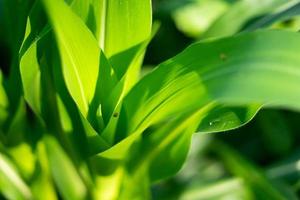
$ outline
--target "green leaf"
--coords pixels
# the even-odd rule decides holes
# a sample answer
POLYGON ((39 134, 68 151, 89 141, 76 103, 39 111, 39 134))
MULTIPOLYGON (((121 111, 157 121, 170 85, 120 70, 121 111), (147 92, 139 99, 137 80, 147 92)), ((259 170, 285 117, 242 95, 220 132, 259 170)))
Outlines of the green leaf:
MULTIPOLYGON (((92 121, 93 127, 96 127, 94 122, 98 120, 92 116, 101 115, 105 125, 109 124, 105 134, 115 129, 112 116, 113 112, 118 112, 122 98, 137 80, 139 76, 139 72, 143 57, 146 47, 150 40, 151 28, 151 0, 137 1, 98 1, 94 0, 88 1, 74 0, 71 5, 72 8, 81 18, 87 25, 97 39, 112 65, 113 70, 106 61, 106 67, 100 67, 101 79, 98 80, 97 87, 100 88, 95 94, 104 94, 103 97, 96 97, 92 100, 96 102, 98 98, 102 99, 100 109, 95 102, 92 106, 93 111, 89 112, 89 121, 92 121), (87 17, 87 12, 91 13, 87 17), (87 7, 89 7, 89 11, 87 11, 87 7), (116 78, 119 78, 118 83, 116 78), (105 80, 107 78, 110 80, 105 80)), ((103 55, 100 55, 100 65, 102 60, 103 55)), ((109 140, 113 135, 106 138, 109 140)))
POLYGON ((11 122, 6 126, 9 128, 5 129, 4 128, 5 134, 5 144, 11 145, 15 145, 21 142, 26 138, 26 134, 28 130, 29 126, 26 114, 26 110, 25 103, 24 99, 21 99, 19 104, 16 109, 16 111, 12 117, 11 122))
MULTIPOLYGON (((66 2, 69 4, 73 11, 75 13, 86 23, 87 23, 90 17, 89 17, 91 10, 90 12, 91 5, 90 5, 92 0, 68 0, 71 2, 65 1, 66 2)), ((97 1, 99 2, 103 1, 101 0, 97 1)))
POLYGON ((130 169, 135 173, 139 170, 145 168, 147 169, 146 174, 148 176, 150 176, 151 181, 155 181, 164 178, 168 177, 176 173, 181 167, 185 159, 189 149, 192 134, 194 133, 198 126, 200 122, 206 115, 215 105, 214 104, 210 104, 197 110, 189 112, 183 113, 171 120, 166 123, 163 122, 164 125, 159 124, 157 129, 155 129, 155 126, 149 130, 146 130, 144 134, 140 145, 140 149, 136 150, 137 154, 129 153, 133 163, 130 165, 130 169))
POLYGON ((12 162, 4 154, 0 153, 0 189, 3 194, 8 198, 13 199, 32 199, 32 195, 30 189, 24 181, 20 176, 16 168, 12 162))
POLYGON ((294 43, 300 39, 299 35, 294 33, 277 31, 271 32, 271 31, 253 33, 211 42, 196 43, 177 56, 164 63, 138 83, 136 87, 127 95, 124 101, 124 112, 129 125, 128 133, 143 125, 149 124, 164 118, 172 113, 177 113, 195 105, 203 105, 202 101, 217 101, 221 103, 226 103, 240 105, 248 103, 260 103, 272 101, 273 103, 286 105, 290 107, 298 108, 299 104, 298 99, 300 95, 295 92, 299 83, 297 80, 299 69, 298 65, 299 61, 295 55, 298 50, 297 45, 294 43), (274 45, 274 41, 280 38, 285 38, 285 40, 274 45), (287 55, 284 61, 276 56, 279 55, 287 55), (275 78, 282 78, 281 85, 275 78), (169 112, 157 112, 164 109, 169 112), (246 50, 241 48, 245 46, 249 47, 246 50), (150 83, 158 83, 155 85, 150 83), (192 88, 197 90, 192 91, 192 88))
POLYGON ((86 24, 97 40, 98 44, 112 63, 118 77, 121 79, 124 74, 137 53, 140 45, 151 36, 152 11, 151 6, 151 0, 133 0, 129 1, 123 0, 74 0, 71 5, 73 10, 86 24))
POLYGON ((99 73, 99 66, 100 50, 95 39, 83 22, 77 15, 73 13, 70 7, 61 0, 54 1, 50 0, 43 0, 47 12, 54 30, 57 40, 58 47, 60 52, 62 62, 63 72, 67 87, 70 93, 83 115, 86 117, 88 113, 89 108, 94 96, 99 73))
POLYGON ((54 186, 53 179, 52 179, 50 170, 49 163, 47 156, 45 145, 42 140, 40 141, 39 141, 36 147, 36 155, 37 159, 36 164, 36 169, 37 169, 33 178, 31 182, 32 193, 34 194, 35 199, 41 200, 46 199, 53 200, 57 200, 57 195, 54 186))
MULTIPOLYGON (((78 108, 75 102, 68 91, 64 78, 59 59, 58 53, 56 47, 51 46, 54 48, 52 52, 48 59, 52 62, 51 66, 53 67, 53 78, 54 86, 56 90, 55 98, 57 102, 57 106, 62 127, 63 131, 68 134, 68 133, 72 133, 72 140, 77 141, 75 146, 79 147, 79 152, 86 156, 89 153, 93 152, 93 149, 101 149, 109 147, 105 140, 98 134, 103 127, 103 117, 101 114, 101 106, 98 105, 102 102, 105 97, 106 89, 110 87, 109 80, 107 79, 111 78, 111 73, 110 68, 104 68, 100 67, 99 71, 102 75, 100 79, 97 82, 96 93, 90 106, 89 112, 87 117, 84 117, 78 108)), ((103 54, 100 56, 103 56, 100 62, 100 66, 109 67, 105 65, 107 63, 103 54)), ((49 47, 52 45, 49 42, 53 41, 51 39, 48 43, 49 47)))
MULTIPOLYGON (((20 70, 21 76, 24 95, 25 100, 26 100, 36 114, 41 114, 41 87, 40 89, 41 85, 40 83, 41 79, 41 74, 38 60, 37 55, 37 43, 39 39, 39 38, 34 41, 33 41, 31 45, 21 57, 20 60, 20 70)), ((27 24, 27 31, 25 32, 31 32, 31 29, 29 21, 27 24)), ((27 38, 28 38, 29 41, 31 39, 28 34, 27 38)))
POLYGON ((243 29, 243 31, 252 31, 261 28, 266 27, 271 25, 275 22, 284 20, 289 19, 300 14, 300 2, 296 1, 292 1, 290 2, 285 4, 279 8, 276 12, 261 18, 255 21, 243 29))
MULTIPOLYGON (((109 60, 113 68, 118 79, 121 83, 117 87, 117 91, 125 93, 132 87, 139 77, 139 72, 146 47, 149 41, 148 41, 151 36, 152 13, 151 4, 151 0, 133 0, 129 1, 123 0, 91 0, 91 11, 93 17, 90 18, 87 23, 97 39, 100 46, 109 60)), ((122 95, 114 92, 113 96, 122 97, 122 95)), ((119 98, 118 98, 112 101, 119 101, 119 98)))
POLYGON ((4 82, 3 78, 3 74, 1 70, 0 73, 0 105, 1 109, 3 109, 7 108, 8 104, 9 104, 6 94, 5 90, 3 86, 3 82, 4 82))
POLYGON ((2 71, 0 71, 0 127, 2 126, 6 119, 8 115, 8 113, 7 109, 9 105, 8 99, 6 93, 6 92, 3 85, 4 83, 2 71))
MULTIPOLYGON (((269 106, 283 106, 292 109, 299 109, 300 105, 299 101, 300 95, 297 91, 300 84, 300 70, 299 66, 300 60, 297 54, 299 50, 298 44, 300 37, 297 33, 282 31, 265 31, 246 34, 214 41, 200 42, 192 45, 179 55, 169 60, 157 67, 157 69, 145 76, 129 93, 124 100, 118 127, 119 128, 116 146, 105 152, 101 155, 111 157, 114 153, 118 152, 117 158, 123 156, 120 152, 126 152, 126 150, 140 135, 147 127, 181 113, 201 108, 209 103, 214 102, 231 106, 252 106, 266 104, 269 106), (247 49, 243 48, 247 45, 247 49)), ((235 126, 241 125, 238 122, 235 126)), ((255 110, 252 115, 256 113, 255 110)))
POLYGON ((256 105, 256 104, 246 107, 229 107, 225 105, 221 104, 223 105, 218 105, 216 106, 202 119, 200 124, 198 128, 198 132, 206 133, 210 133, 224 131, 228 131, 242 126, 249 122, 254 117, 261 107, 261 105, 256 105))
MULTIPOLYGON (((75 131, 76 136, 83 131, 85 132, 88 138, 91 150, 107 147, 104 140, 98 135, 94 128, 98 131, 101 127, 98 122, 102 116, 98 116, 97 113, 100 102, 105 98, 113 82, 113 73, 111 73, 112 68, 111 68, 103 54, 101 54, 101 66, 99 70, 102 75, 97 84, 96 93, 90 105, 90 108, 87 114, 88 121, 77 112, 77 108, 72 99, 69 95, 64 82, 60 67, 59 55, 52 42, 51 34, 49 34, 50 26, 43 26, 31 29, 31 23, 28 22, 27 27, 27 36, 20 53, 20 68, 23 85, 24 95, 27 102, 40 119, 47 120, 47 125, 53 127, 57 125, 50 125, 50 121, 59 117, 53 117, 53 113, 56 108, 49 108, 49 104, 55 106, 55 102, 57 101, 59 115, 62 127, 66 132, 75 131), (54 82, 56 91, 52 95, 52 99, 50 99, 50 84, 54 84, 48 81, 54 82), (47 62, 44 58, 41 62, 41 55, 45 54, 46 52, 49 61, 47 62), (52 74, 51 70, 45 71, 45 68, 53 67, 53 73, 54 80, 51 80, 52 74), (72 115, 72 119, 68 116, 67 112, 72 115), (87 127, 86 130, 82 130, 82 126, 87 127), (69 108, 66 110, 65 105, 69 108), (41 91, 47 92, 47 94, 41 91), (45 103, 47 101, 50 103, 45 103)), ((32 12, 30 18, 31 22, 36 20, 39 16, 32 12)), ((80 145, 81 149, 85 149, 82 153, 89 150, 83 146, 80 145)))
POLYGON ((283 195, 266 176, 260 169, 253 165, 232 149, 224 144, 220 142, 216 142, 212 144, 212 148, 224 161, 229 171, 238 177, 242 178, 253 194, 256 199, 287 199, 283 195))
POLYGON ((11 121, 15 112, 18 107, 22 92, 22 87, 20 77, 19 69, 19 65, 18 61, 19 61, 18 53, 24 37, 26 22, 28 14, 32 6, 33 2, 32 0, 24 0, 16 1, 4 0, 1 2, 3 5, 3 16, 4 22, 1 31, 3 30, 4 34, 5 41, 9 48, 7 51, 8 55, 11 55, 9 67, 9 75, 7 83, 7 94, 10 104, 10 115, 7 121, 11 121))
POLYGON ((101 47, 109 58, 133 47, 139 44, 145 40, 150 37, 151 31, 152 16, 151 9, 151 0, 133 0, 129 1, 125 0, 92 0, 92 5, 93 5, 96 30, 94 33, 99 42, 101 47))
POLYGON ((220 0, 200 0, 196 1, 191 1, 186 5, 180 7, 174 11, 173 10, 172 16, 177 28, 185 34, 190 37, 198 38, 202 34, 214 23, 214 21, 218 19, 229 7, 228 1, 220 0))
POLYGON ((179 200, 195 200, 203 198, 204 199, 222 199, 226 198, 233 199, 251 199, 252 196, 248 194, 247 188, 244 187, 244 183, 242 178, 238 178, 230 179, 224 179, 216 181, 216 182, 204 184, 199 184, 199 186, 187 187, 180 196, 179 200))
POLYGON ((122 103, 124 97, 135 83, 137 79, 136 80, 139 71, 141 59, 144 53, 147 46, 156 33, 159 27, 159 23, 155 23, 153 27, 152 35, 137 48, 137 52, 129 66, 127 71, 122 78, 111 90, 110 94, 106 99, 105 97, 102 105, 103 111, 104 121, 107 125, 101 134, 108 141, 112 144, 115 138, 115 134, 117 126, 118 118, 122 103), (117 115, 118 116, 114 116, 114 114, 117 115))
POLYGON ((38 42, 44 38, 50 31, 50 27, 46 25, 44 13, 42 11, 42 7, 39 1, 33 5, 28 17, 26 26, 25 35, 21 48, 19 52, 19 57, 20 73, 21 77, 24 96, 25 99, 30 106, 33 111, 39 116, 41 115, 41 80, 41 74, 39 61, 38 54, 38 42))
POLYGON ((84 199, 87 194, 87 189, 77 170, 73 163, 59 144, 52 136, 48 135, 44 137, 45 145, 50 168, 55 182, 61 194, 65 199, 69 200, 84 199))
POLYGON ((238 1, 226 12, 204 33, 203 38, 228 36, 233 34, 241 30, 244 25, 250 20, 256 17, 269 13, 282 4, 286 3, 286 0, 273 0, 271 1, 267 0, 263 0, 258 3, 256 1, 242 0, 238 1))

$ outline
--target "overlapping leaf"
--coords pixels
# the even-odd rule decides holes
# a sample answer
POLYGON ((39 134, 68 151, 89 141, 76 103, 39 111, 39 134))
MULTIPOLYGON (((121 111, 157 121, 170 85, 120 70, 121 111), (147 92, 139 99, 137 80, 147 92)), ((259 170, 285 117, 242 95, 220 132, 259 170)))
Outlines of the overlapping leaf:
POLYGON ((70 93, 84 116, 87 116, 89 108, 94 96, 99 73, 99 62, 100 50, 92 34, 86 27, 82 21, 71 10, 63 1, 56 1, 44 0, 45 7, 50 18, 54 29, 58 44, 63 65, 63 71, 66 84, 70 93))
MULTIPOLYGON (((274 106, 285 106, 294 109, 299 109, 299 95, 298 91, 300 66, 299 65, 300 61, 297 55, 298 49, 299 35, 295 33, 280 31, 266 31, 264 32, 257 32, 229 38, 214 41, 197 43, 187 48, 184 52, 160 65, 157 69, 142 79, 130 92, 124 100, 120 118, 118 135, 120 142, 114 148, 110 149, 111 153, 117 151, 123 151, 129 145, 149 126, 185 111, 192 110, 202 107, 213 101, 223 104, 235 106, 250 105, 256 106, 267 103, 274 106), (286 59, 281 59, 283 55, 286 59), (243 48, 247 45, 247 49, 243 48)), ((253 111, 248 114, 244 121, 251 119, 256 110, 252 108, 253 111)), ((112 156, 109 151, 102 155, 112 156)), ((232 128, 241 124, 235 124, 232 128)), ((210 124, 213 128, 214 123, 210 124)), ((117 157, 122 156, 120 153, 117 157)))
MULTIPOLYGON (((145 0, 141 1, 136 0, 132 1, 102 0, 90 0, 86 1, 80 0, 74 0, 71 5, 73 10, 86 24, 97 40, 99 45, 111 62, 118 77, 121 79, 131 65, 133 65, 134 59, 142 43, 150 37, 151 33, 152 14, 151 9, 151 0, 145 0)), ((140 63, 134 63, 138 66, 134 74, 136 79, 139 71, 140 63)), ((134 81, 133 76, 130 80, 126 81, 134 81)))

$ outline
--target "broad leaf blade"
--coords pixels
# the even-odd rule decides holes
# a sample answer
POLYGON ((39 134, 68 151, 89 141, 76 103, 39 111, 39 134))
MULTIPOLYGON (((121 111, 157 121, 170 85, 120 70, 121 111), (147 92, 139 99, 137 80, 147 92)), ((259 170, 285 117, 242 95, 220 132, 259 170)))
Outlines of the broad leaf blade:
MULTIPOLYGON (((41 96, 40 91, 41 93, 40 82, 41 76, 37 55, 37 40, 33 41, 31 45, 23 55, 21 56, 20 61, 20 70, 21 76, 24 95, 24 97, 31 107, 36 114, 41 114, 41 96)), ((27 26, 27 30, 28 28, 30 32, 30 25, 28 22, 27 26)))
POLYGON ((189 112, 180 114, 174 119, 168 121, 162 125, 158 125, 157 130, 155 126, 148 131, 145 132, 141 141, 140 149, 136 150, 137 154, 129 155, 131 157, 133 164, 130 165, 130 169, 135 173, 139 170, 146 168, 146 175, 150 176, 151 181, 155 181, 164 178, 168 177, 176 173, 181 167, 184 162, 189 149, 192 134, 194 133, 198 126, 200 122, 212 108, 216 106, 213 104, 209 104, 199 109, 191 112, 189 112), (154 129, 154 131, 150 130, 154 129))
POLYGON ((102 3, 102 10, 95 10, 95 16, 98 35, 95 36, 100 42, 103 41, 101 46, 106 54, 109 58, 114 55, 118 54, 135 46, 147 39, 150 36, 151 32, 152 15, 151 14, 151 0, 133 0, 129 1, 125 0, 93 0, 92 3, 94 9, 101 8, 102 3))
POLYGON ((150 37, 151 33, 152 14, 151 5, 151 0, 133 0, 129 1, 121 0, 74 0, 71 4, 72 9, 86 24, 98 42, 98 46, 102 49, 108 58, 110 59, 117 74, 120 80, 124 74, 137 53, 139 46, 150 37))
POLYGON ((125 91, 128 84, 131 85, 137 81, 143 57, 143 53, 140 53, 142 47, 142 52, 145 52, 145 47, 143 43, 151 36, 152 13, 150 0, 133 0, 129 1, 123 0, 91 0, 91 17, 87 22, 88 25, 97 39, 100 46, 110 61, 119 80, 121 80, 126 73, 132 78, 125 80, 125 91))
MULTIPOLYGON (((283 106, 292 109, 300 109, 300 95, 298 91, 300 83, 300 60, 297 54, 299 50, 298 44, 300 41, 300 36, 296 33, 281 31, 267 31, 244 34, 244 35, 218 40, 196 43, 188 48, 182 53, 162 64, 155 70, 143 78, 129 93, 124 100, 119 123, 119 142, 116 146, 102 155, 112 156, 111 152, 124 152, 129 145, 148 127, 163 120, 182 112, 197 109, 202 107, 208 103, 216 101, 217 103, 232 106, 263 105, 267 103, 273 106, 283 106), (243 48, 247 45, 247 49, 243 48)), ((212 125, 210 131, 214 130, 212 125)), ((235 126, 241 125, 238 122, 235 126)))
POLYGON ((61 0, 54 1, 50 0, 45 0, 43 1, 49 17, 51 21, 57 40, 63 65, 63 70, 64 76, 68 89, 83 115, 86 117, 88 112, 89 106, 94 96, 99 72, 99 62, 100 50, 92 34, 88 29, 80 18, 74 14, 68 6, 61 0))
POLYGON ((259 32, 210 42, 196 43, 174 58, 160 65, 157 70, 145 77, 127 96, 124 101, 124 111, 129 121, 129 132, 137 127, 147 123, 148 118, 152 118, 156 121, 180 110, 182 111, 193 105, 200 105, 203 100, 206 101, 209 99, 225 103, 239 105, 250 103, 256 103, 271 102, 297 108, 299 107, 299 94, 296 92, 299 85, 299 60, 297 57, 298 48, 296 44, 300 39, 299 35, 295 33, 276 31, 259 32), (158 112, 158 110, 167 109, 169 106, 168 112, 158 112), (184 99, 182 95, 189 95, 191 99, 184 99), (278 55, 285 56, 286 59, 280 59, 278 55), (285 38, 285 41, 280 41, 281 38, 285 38), (274 41, 278 42, 274 46, 274 41), (245 45, 249 48, 244 49, 245 45), (175 108, 176 104, 180 106, 175 108), (279 84, 278 80, 282 80, 279 84))
POLYGON ((156 33, 159 27, 159 24, 154 24, 152 34, 150 38, 149 38, 138 46, 136 53, 132 59, 132 60, 129 64, 127 71, 121 79, 111 90, 110 95, 106 98, 103 99, 103 105, 102 103, 103 109, 104 121, 107 125, 101 134, 105 139, 111 143, 113 143, 117 126, 118 118, 119 113, 121 108, 123 99, 124 97, 136 82, 139 75, 140 71, 141 58, 143 58, 145 50, 147 46, 156 33), (113 115, 114 113, 117 117, 113 115))

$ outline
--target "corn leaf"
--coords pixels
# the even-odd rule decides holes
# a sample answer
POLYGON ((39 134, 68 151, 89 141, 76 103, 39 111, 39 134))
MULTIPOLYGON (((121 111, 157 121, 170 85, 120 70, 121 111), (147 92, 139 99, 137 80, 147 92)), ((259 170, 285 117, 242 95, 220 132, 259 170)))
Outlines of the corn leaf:
MULTIPOLYGON (((149 126, 185 111, 201 108, 211 102, 233 106, 259 105, 266 104, 274 106, 284 106, 293 109, 299 109, 299 95, 298 91, 300 67, 299 66, 300 61, 297 55, 300 38, 297 33, 282 31, 265 31, 263 32, 256 32, 214 41, 196 43, 177 56, 158 66, 156 70, 144 77, 129 93, 124 100, 119 123, 119 130, 115 148, 111 149, 102 155, 112 155, 111 153, 118 150, 122 152, 149 126), (284 54, 285 59, 281 59, 284 54), (245 46, 249 48, 241 48, 245 46)), ((254 111, 245 119, 249 120, 256 111, 254 111)), ((235 124, 235 126, 239 125, 244 122, 235 124)))
POLYGON ((120 80, 130 65, 138 51, 140 45, 151 36, 151 31, 152 16, 151 7, 151 0, 135 0, 129 1, 121 0, 74 0, 71 4, 72 9, 86 24, 97 40, 98 44, 113 64, 113 66, 120 80))
MULTIPOLYGON (((178 115, 176 118, 169 121, 162 126, 161 126, 156 130, 145 132, 141 142, 140 149, 136 150, 137 154, 130 153, 133 163, 129 168, 135 173, 139 170, 146 168, 147 170, 145 173, 146 176, 150 176, 150 181, 155 181, 164 178, 166 178, 176 173, 181 167, 185 159, 188 152, 192 135, 196 130, 200 122, 212 108, 216 107, 214 104, 210 104, 197 110, 196 110, 178 115)), ((155 125, 154 127, 151 129, 155 129, 155 125)))
POLYGON ((55 32, 62 61, 63 71, 64 76, 68 90, 84 116, 86 117, 88 113, 90 103, 92 102, 94 96, 99 73, 99 62, 100 50, 92 34, 88 29, 80 18, 73 13, 70 7, 61 0, 56 1, 44 0, 43 2, 55 32))
MULTIPOLYGON (((142 3, 139 1, 97 1, 93 0, 89 1, 76 0, 71 3, 72 9, 86 24, 98 41, 100 46, 108 57, 113 69, 110 69, 111 73, 107 70, 108 74, 114 74, 109 80, 102 80, 108 76, 103 75, 107 72, 101 72, 102 68, 100 67, 101 80, 99 80, 104 82, 99 84, 102 89, 100 92, 105 93, 105 98, 103 98, 101 109, 104 122, 107 125, 110 120, 109 129, 114 129, 112 114, 118 110, 117 106, 119 105, 121 100, 124 95, 132 86, 137 80, 139 76, 139 72, 146 46, 148 44, 151 32, 151 1, 146 0, 142 3), (115 75, 119 79, 119 83, 116 82, 115 75), (108 91, 113 91, 107 98, 108 91), (86 13, 90 13, 89 17, 86 13), (106 86, 110 84, 110 88, 106 86)), ((95 113, 95 108, 91 115, 95 113)), ((103 59, 100 58, 100 64, 103 59)))
MULTIPOLYGON (((40 38, 39 38, 34 41, 33 40, 31 44, 23 55, 21 53, 20 66, 20 70, 22 82, 23 87, 24 97, 35 113, 39 115, 41 114, 41 83, 40 85, 41 74, 38 60, 37 55, 37 43, 40 38)), ((31 30, 30 24, 28 21, 27 26, 27 31, 25 32, 30 32, 31 30)), ((31 39, 28 34, 27 36, 27 41, 31 39)))
POLYGON ((151 14, 151 0, 134 0, 130 1, 122 0, 91 0, 92 7, 94 12, 95 25, 96 29, 94 33, 99 42, 101 47, 109 58, 113 56, 131 48, 147 39, 150 36, 151 32, 152 15, 151 14))

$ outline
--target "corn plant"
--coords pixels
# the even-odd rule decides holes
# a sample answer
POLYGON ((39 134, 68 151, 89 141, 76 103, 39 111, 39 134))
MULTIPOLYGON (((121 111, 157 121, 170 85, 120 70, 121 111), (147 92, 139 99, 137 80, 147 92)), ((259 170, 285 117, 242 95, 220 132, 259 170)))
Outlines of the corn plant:
MULTIPOLYGON (((17 1, 5 0, 1 1, 1 13, 5 18, 1 25, 6 28, 1 31, 2 36, 6 38, 9 55, 8 63, 9 69, 1 73, 0 102, 0 190, 3 197, 12 199, 151 199, 150 187, 153 183, 173 175, 180 169, 185 160, 193 132, 206 133, 225 131, 239 127, 251 120, 262 107, 282 107, 294 110, 300 110, 300 59, 298 55, 300 48, 300 35, 294 32, 279 30, 261 30, 228 36, 237 30, 225 31, 226 38, 205 39, 193 44, 174 57, 160 64, 142 78, 140 74, 146 47, 155 33, 156 27, 152 25, 151 0, 21 0, 17 1)), ((215 37, 213 27, 209 33, 215 37)))

